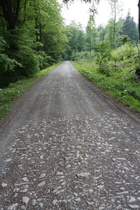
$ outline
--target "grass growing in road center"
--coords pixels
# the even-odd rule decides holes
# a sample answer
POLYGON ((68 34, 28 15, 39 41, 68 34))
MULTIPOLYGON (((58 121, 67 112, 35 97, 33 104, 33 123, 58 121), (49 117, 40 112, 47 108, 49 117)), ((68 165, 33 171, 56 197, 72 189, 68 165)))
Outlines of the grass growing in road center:
POLYGON ((30 87, 34 84, 40 79, 53 69, 59 65, 61 64, 59 63, 54 65, 53 65, 46 69, 39 72, 35 77, 22 79, 17 81, 16 83, 11 83, 8 88, 6 88, 0 89, 0 121, 5 117, 12 108, 13 106, 16 102, 19 97, 30 87))

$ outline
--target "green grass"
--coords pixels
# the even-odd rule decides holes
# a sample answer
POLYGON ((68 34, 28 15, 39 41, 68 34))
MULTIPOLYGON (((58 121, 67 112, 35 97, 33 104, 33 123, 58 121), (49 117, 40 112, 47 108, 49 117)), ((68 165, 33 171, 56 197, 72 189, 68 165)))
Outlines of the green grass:
POLYGON ((16 102, 19 97, 30 87, 34 84, 40 79, 53 69, 59 65, 61 64, 59 63, 54 65, 53 65, 46 69, 39 72, 35 77, 22 79, 18 81, 15 83, 11 83, 8 88, 6 88, 0 89, 0 121, 8 114, 16 102))
POLYGON ((101 73, 96 69, 98 69, 94 62, 88 64, 88 61, 84 61, 80 60, 82 61, 74 61, 73 64, 76 69, 84 76, 101 88, 105 91, 110 95, 118 99, 129 107, 137 111, 140 111, 140 82, 138 82, 135 78, 134 72, 133 71, 129 71, 133 68, 131 67, 126 67, 121 69, 121 71, 115 72, 112 71, 111 75, 109 76, 106 75, 101 73))

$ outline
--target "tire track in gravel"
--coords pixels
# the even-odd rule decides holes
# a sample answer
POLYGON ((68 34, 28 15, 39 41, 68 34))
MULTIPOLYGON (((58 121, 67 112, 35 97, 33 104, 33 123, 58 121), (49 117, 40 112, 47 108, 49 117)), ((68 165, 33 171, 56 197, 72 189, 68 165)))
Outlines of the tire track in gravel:
POLYGON ((104 210, 115 210, 140 209, 140 126, 139 122, 134 120, 119 109, 116 106, 111 100, 106 100, 98 90, 88 81, 77 73, 70 62, 64 62, 41 80, 26 93, 17 104, 14 112, 9 117, 8 121, 1 129, 1 139, 0 194, 0 210, 40 209, 59 210, 70 210, 74 209, 79 210, 91 210, 95 209, 104 210))

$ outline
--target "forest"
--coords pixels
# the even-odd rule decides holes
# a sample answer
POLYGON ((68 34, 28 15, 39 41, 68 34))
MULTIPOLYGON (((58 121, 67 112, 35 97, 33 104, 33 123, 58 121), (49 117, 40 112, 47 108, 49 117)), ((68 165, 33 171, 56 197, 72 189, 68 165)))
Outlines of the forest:
POLYGON ((66 34, 66 28, 64 27, 63 20, 60 13, 60 6, 56 0, 9 0, 0 0, 0 14, 1 12, 0 21, 0 88, 8 86, 12 82, 14 82, 23 77, 30 77, 35 75, 38 71, 43 69, 52 64, 62 59, 67 47, 68 40, 66 34))
MULTIPOLYGON (((3 95, 2 89, 12 86, 11 84, 26 78, 33 78, 40 72, 50 66, 61 61, 68 60, 73 61, 73 65, 85 76, 103 89, 107 91, 127 104, 131 104, 134 109, 140 110, 139 101, 140 103, 140 60, 139 27, 131 15, 130 10, 124 20, 120 15, 120 6, 118 0, 109 0, 110 4, 112 17, 108 21, 106 26, 101 25, 97 26, 94 20, 94 16, 97 11, 91 9, 89 13, 89 20, 85 31, 80 23, 73 22, 69 25, 66 25, 61 15, 61 6, 57 0, 0 0, 0 85, 1 95, 3 95)), ((68 2, 67 0, 63 0, 64 2, 68 2)), ((84 0, 85 2, 89 2, 88 0, 84 0)))
POLYGON ((67 52, 67 59, 73 61, 73 64, 77 70, 86 77, 99 87, 110 95, 118 99, 128 106, 135 110, 140 111, 140 50, 139 35, 138 24, 134 20, 129 10, 125 18, 122 18, 120 14, 122 9, 120 5, 118 0, 110 0, 111 13, 112 17, 108 21, 106 26, 98 25, 97 27, 94 21, 94 15, 92 11, 91 12, 85 33, 82 29, 81 25, 73 22, 68 28, 69 28, 71 32, 68 36, 70 36, 69 43, 70 48, 67 52))

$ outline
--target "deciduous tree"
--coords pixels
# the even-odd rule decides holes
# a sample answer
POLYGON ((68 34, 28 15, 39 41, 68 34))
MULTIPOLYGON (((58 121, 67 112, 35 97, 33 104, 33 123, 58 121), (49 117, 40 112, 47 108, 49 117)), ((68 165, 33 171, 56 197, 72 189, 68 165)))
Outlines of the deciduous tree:
MULTIPOLYGON (((138 0, 138 18, 139 26, 138 24, 139 34, 139 41, 140 39, 140 0, 138 0)), ((85 2, 91 2, 89 3, 94 2, 99 3, 101 0, 82 0, 85 2)), ((75 2, 73 1, 75 0, 63 0, 63 2, 67 3, 71 1, 75 2)))

